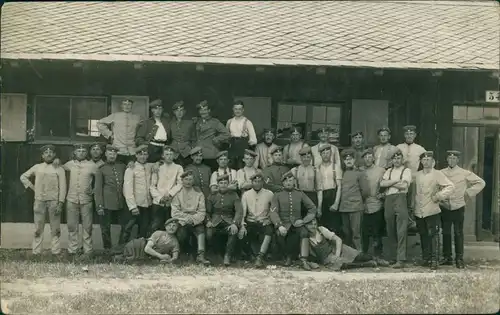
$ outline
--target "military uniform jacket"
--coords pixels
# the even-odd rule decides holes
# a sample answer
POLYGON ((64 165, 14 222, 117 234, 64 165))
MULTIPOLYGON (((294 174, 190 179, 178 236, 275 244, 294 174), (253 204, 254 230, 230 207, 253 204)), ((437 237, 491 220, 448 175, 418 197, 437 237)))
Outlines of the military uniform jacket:
POLYGON ((216 118, 210 117, 208 120, 198 119, 196 123, 196 146, 200 146, 202 149, 204 159, 215 159, 219 151, 219 147, 222 143, 227 142, 230 138, 229 132, 223 124, 216 118))
POLYGON ((277 164, 273 164, 266 167, 263 171, 263 176, 265 184, 264 187, 274 192, 278 192, 278 191, 282 190, 281 179, 283 175, 289 171, 289 167, 285 165, 277 164))
POLYGON ((186 167, 185 171, 190 171, 193 173, 194 181, 194 186, 201 190, 205 196, 206 197, 208 197, 210 193, 210 184, 211 170, 207 165, 203 164, 198 165, 194 164, 191 164, 186 167))
POLYGON ((94 195, 96 206, 101 206, 105 209, 110 210, 119 210, 124 208, 125 202, 122 191, 123 191, 123 182, 126 166, 121 163, 106 163, 99 168, 96 174, 95 179, 94 195))
MULTIPOLYGON (((136 146, 145 145, 149 144, 150 141, 154 139, 155 136, 158 129, 158 124, 157 126, 154 118, 150 118, 142 121, 137 125, 135 137, 135 142, 136 146)), ((170 139, 169 130, 168 125, 169 127, 168 119, 162 116, 161 121, 167 135, 167 141, 170 139)))
POLYGON ((228 191, 223 193, 219 192, 215 194, 209 196, 207 202, 207 220, 212 222, 213 226, 216 227, 223 221, 230 225, 235 223, 238 227, 242 220, 242 205, 239 197, 236 192, 232 191, 228 191))
POLYGON ((296 220, 302 219, 304 223, 308 223, 314 219, 316 215, 316 207, 309 197, 299 190, 294 189, 289 191, 287 190, 282 191, 275 194, 271 202, 270 214, 270 218, 273 224, 277 227, 282 225, 286 228, 289 229, 296 220), (303 205, 307 210, 307 214, 303 219, 301 216, 301 209, 303 205))
POLYGON ((175 118, 170 121, 170 132, 171 146, 184 157, 188 157, 196 138, 194 122, 191 120, 183 120, 179 121, 175 118))

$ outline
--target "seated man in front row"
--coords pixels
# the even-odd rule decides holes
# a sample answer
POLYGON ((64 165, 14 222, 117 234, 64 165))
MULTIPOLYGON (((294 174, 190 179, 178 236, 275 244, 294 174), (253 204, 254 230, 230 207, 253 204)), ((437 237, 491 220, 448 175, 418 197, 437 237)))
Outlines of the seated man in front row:
POLYGON ((194 234, 197 239, 197 244, 198 248, 196 260, 199 263, 206 265, 211 264, 205 257, 205 231, 203 223, 206 215, 205 198, 204 194, 197 188, 195 189, 193 186, 194 177, 192 171, 186 171, 181 176, 183 188, 174 196, 171 202, 171 212, 172 218, 177 219, 179 223, 178 238, 179 242, 183 245, 183 249, 185 251, 190 235, 194 234))
POLYGON ((148 255, 153 258, 157 258, 161 262, 172 263, 177 261, 179 253, 179 243, 176 237, 176 233, 178 228, 178 221, 172 218, 165 221, 165 231, 158 230, 153 233, 149 239, 142 238, 133 239, 125 245, 122 255, 116 256, 116 260, 124 260, 129 261, 145 259, 148 255))
POLYGON ((238 195, 235 191, 229 189, 229 177, 228 173, 223 175, 219 175, 217 179, 218 191, 207 198, 207 221, 206 225, 207 229, 207 239, 212 241, 214 234, 222 234, 227 235, 228 239, 227 240, 223 264, 229 266, 237 239, 238 227, 240 225, 242 218, 242 208, 240 199, 238 195))
POLYGON ((281 248, 285 249, 286 257, 285 266, 290 266, 292 263, 292 257, 298 244, 300 238, 300 259, 302 264, 302 268, 306 270, 312 270, 307 260, 309 255, 309 247, 308 232, 304 225, 312 221, 316 215, 316 206, 304 192, 295 189, 295 176, 290 172, 283 175, 282 180, 284 190, 275 193, 271 203, 270 214, 270 218, 272 222, 278 230, 278 242, 281 248), (301 213, 302 206, 306 207, 307 213, 302 219, 301 213))

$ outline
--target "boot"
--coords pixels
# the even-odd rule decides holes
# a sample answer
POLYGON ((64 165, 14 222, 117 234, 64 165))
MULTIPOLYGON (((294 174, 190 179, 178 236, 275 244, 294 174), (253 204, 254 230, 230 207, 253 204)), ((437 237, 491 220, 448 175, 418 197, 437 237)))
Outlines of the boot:
POLYGON ((210 261, 208 261, 205 257, 204 251, 199 251, 197 256, 196 258, 196 262, 200 264, 207 265, 205 266, 210 265, 210 261))
POLYGON ((230 265, 231 263, 231 258, 229 254, 226 254, 224 257, 223 263, 226 267, 230 265))
POLYGON ((289 256, 287 256, 285 260, 284 265, 286 267, 290 267, 292 264, 292 258, 289 256))
POLYGON ((308 263, 311 268, 313 269, 317 269, 319 268, 319 264, 315 263, 316 262, 311 262, 309 261, 308 263))
POLYGON ((302 257, 300 258, 302 270, 303 269, 307 271, 311 271, 312 269, 308 262, 306 257, 302 257))
POLYGON ((255 267, 258 268, 263 268, 264 266, 263 258, 263 254, 261 253, 259 253, 256 259, 255 263, 255 267))
POLYGON ((397 261, 393 266, 392 264, 392 268, 397 269, 402 269, 406 267, 405 263, 402 261, 397 261))
POLYGON ((457 259, 456 262, 456 267, 459 269, 463 269, 465 268, 465 264, 463 260, 464 259, 459 258, 461 259, 457 259))
POLYGON ((438 261, 434 259, 430 262, 430 269, 433 270, 437 270, 439 265, 438 261))
POLYGON ((440 265, 444 265, 449 266, 453 265, 453 261, 451 257, 445 257, 443 258, 445 259, 441 260, 440 265))

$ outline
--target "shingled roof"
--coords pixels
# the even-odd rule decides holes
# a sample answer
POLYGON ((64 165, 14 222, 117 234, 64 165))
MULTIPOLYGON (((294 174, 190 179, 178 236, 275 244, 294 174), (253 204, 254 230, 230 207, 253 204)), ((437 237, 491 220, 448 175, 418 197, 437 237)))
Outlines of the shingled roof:
POLYGON ((493 2, 421 1, 338 1, 194 2, 28 2, 6 3, 2 9, 1 26, 1 53, 3 59, 45 59, 191 62, 260 65, 308 65, 387 68, 497 70, 500 62, 500 30, 499 5, 493 2))

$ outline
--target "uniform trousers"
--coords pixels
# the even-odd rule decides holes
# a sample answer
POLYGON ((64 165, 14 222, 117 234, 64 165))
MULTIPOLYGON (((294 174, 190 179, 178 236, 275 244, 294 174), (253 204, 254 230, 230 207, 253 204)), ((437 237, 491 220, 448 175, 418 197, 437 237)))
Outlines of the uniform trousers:
POLYGON ((370 239, 372 242, 371 247, 373 247, 375 256, 380 256, 383 252, 383 248, 382 239, 384 220, 384 213, 383 209, 373 213, 364 213, 363 217, 362 230, 362 238, 363 252, 366 253, 369 251, 370 245, 370 239))
POLYGON ((48 211, 49 215, 51 241, 51 250, 53 254, 59 254, 61 250, 60 247, 60 230, 61 214, 57 212, 58 201, 48 201, 34 200, 34 222, 35 230, 34 237, 32 245, 32 249, 34 254, 39 254, 42 252, 43 244, 44 233, 46 214, 48 211))
POLYGON ((147 162, 150 163, 155 163, 161 160, 162 159, 163 147, 161 146, 150 144, 148 146, 148 158, 147 162))
POLYGON ((408 224, 409 228, 412 228, 412 231, 415 227, 415 218, 414 214, 415 208, 416 188, 416 184, 413 180, 408 187, 407 200, 407 206, 409 215, 408 218, 408 224))
POLYGON ((121 226, 121 231, 120 231, 118 244, 123 246, 126 242, 123 237, 125 228, 127 221, 127 209, 114 210, 104 209, 104 214, 99 217, 103 246, 106 249, 112 249, 111 226, 112 221, 118 222, 121 226))
POLYGON ((397 252, 396 257, 397 261, 405 261, 407 256, 407 241, 408 219, 408 214, 406 194, 399 193, 386 196, 384 205, 385 211, 386 230, 389 241, 393 244, 397 244, 397 252))
POLYGON ((362 250, 361 239, 361 227, 363 216, 363 211, 357 211, 355 212, 341 212, 342 223, 342 227, 344 236, 344 241, 350 246, 360 251, 362 250))
POLYGON ((83 249, 84 253, 88 253, 92 251, 93 247, 92 243, 92 239, 93 207, 92 202, 81 204, 67 201, 67 225, 69 237, 68 244, 68 252, 72 254, 76 253, 80 247, 78 243, 78 229, 81 216, 82 225, 83 231, 83 249))
POLYGON ((309 234, 307 229, 303 226, 299 227, 295 227, 292 225, 288 230, 286 235, 284 236, 281 235, 277 229, 277 242, 280 247, 287 257, 293 257, 297 254, 297 250, 300 245, 300 241, 303 239, 307 239, 309 234))
POLYGON ((420 235, 422 253, 422 257, 424 261, 439 261, 440 242, 440 238, 439 233, 441 221, 440 215, 439 213, 422 218, 417 217, 416 220, 417 228, 420 235))
POLYGON ((142 237, 147 238, 150 234, 150 228, 152 213, 150 207, 138 207, 139 214, 135 215, 134 216, 130 210, 126 211, 125 219, 126 223, 124 229, 123 236, 124 242, 130 241, 130 238, 133 227, 137 224, 138 226, 138 238, 142 237))
MULTIPOLYGON (((317 192, 315 191, 303 191, 305 195, 309 197, 316 207, 318 206, 318 201, 317 192)), ((303 205, 301 209, 301 214, 303 218, 307 213, 308 211, 303 205)))
POLYGON ((343 239, 342 224, 341 214, 337 211, 331 211, 330 207, 335 201, 336 193, 337 189, 329 189, 323 191, 323 195, 322 214, 321 218, 319 220, 320 225, 325 227, 336 234, 343 239))
POLYGON ((166 221, 167 220, 171 218, 171 207, 169 206, 163 206, 155 204, 153 204, 151 208, 152 212, 152 219, 151 232, 153 233, 156 231, 161 230, 165 230, 164 226, 166 221))
POLYGON ((206 231, 207 240, 213 240, 215 236, 222 236, 220 235, 226 236, 227 234, 227 239, 225 251, 225 254, 231 255, 233 253, 234 249, 237 239, 237 233, 233 235, 230 235, 228 229, 230 225, 230 224, 224 221, 222 221, 214 227, 207 228, 206 231))
POLYGON ((185 252, 186 253, 190 252, 190 248, 189 244, 190 238, 193 234, 196 238, 200 235, 205 233, 205 228, 203 224, 193 225, 189 225, 185 224, 187 225, 180 225, 177 231, 177 236, 179 243, 181 247, 181 252, 185 252))
POLYGON ((243 159, 245 149, 248 149, 249 147, 248 141, 248 137, 232 137, 230 140, 229 156, 231 163, 232 168, 236 170, 243 168, 244 164, 243 159))
POLYGON ((462 260, 464 251, 464 234, 463 230, 464 220, 464 216, 465 206, 455 210, 451 210, 441 207, 442 233, 443 231, 443 255, 445 259, 452 259, 452 236, 451 231, 453 226, 455 249, 455 260, 462 260))
POLYGON ((246 228, 247 232, 246 236, 243 240, 243 247, 246 253, 250 252, 254 255, 259 254, 261 245, 263 241, 265 236, 273 236, 274 230, 272 224, 264 225, 259 222, 247 222, 246 228))

